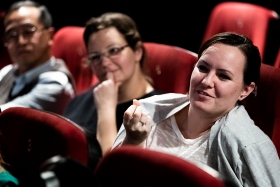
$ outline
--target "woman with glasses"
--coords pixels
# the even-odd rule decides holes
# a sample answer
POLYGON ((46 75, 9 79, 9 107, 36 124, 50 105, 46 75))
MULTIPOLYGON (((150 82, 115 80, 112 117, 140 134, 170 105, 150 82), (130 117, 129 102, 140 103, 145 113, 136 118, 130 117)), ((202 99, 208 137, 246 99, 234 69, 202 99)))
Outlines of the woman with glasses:
POLYGON ((88 62, 94 73, 99 79, 99 83, 84 93, 77 96, 71 101, 65 111, 64 116, 70 119, 83 127, 89 132, 91 141, 91 166, 93 169, 99 158, 111 149, 113 142, 122 123, 123 115, 125 111, 132 103, 133 99, 139 99, 148 97, 160 93, 154 89, 148 78, 142 71, 142 64, 145 52, 141 38, 134 21, 127 15, 120 13, 105 13, 99 17, 90 19, 86 24, 84 35, 84 40, 88 53, 88 62))
POLYGON ((47 8, 33 1, 19 1, 12 4, 5 14, 4 19, 4 39, 5 45, 13 63, 3 67, 0 71, 0 108, 2 111, 10 107, 18 106, 39 109, 61 114, 64 110, 66 105, 75 94, 75 84, 71 74, 63 61, 52 56, 51 50, 53 39, 54 28, 52 26, 52 18, 47 8))

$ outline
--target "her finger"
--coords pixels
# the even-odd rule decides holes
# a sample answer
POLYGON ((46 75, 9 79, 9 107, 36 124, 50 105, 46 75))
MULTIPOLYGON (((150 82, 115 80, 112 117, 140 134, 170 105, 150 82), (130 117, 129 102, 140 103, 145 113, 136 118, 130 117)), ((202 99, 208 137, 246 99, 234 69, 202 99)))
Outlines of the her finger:
POLYGON ((140 102, 136 99, 133 99, 133 105, 135 105, 140 106, 140 102))
POLYGON ((107 75, 107 80, 109 80, 109 79, 113 81, 114 83, 114 78, 113 73, 109 72, 107 72, 106 77, 107 75))
POLYGON ((128 124, 133 117, 134 114, 137 107, 136 105, 132 105, 124 112, 123 121, 124 124, 128 124))
MULTIPOLYGON (((133 117, 133 123, 138 123, 139 122, 142 115, 142 107, 141 106, 137 106, 134 112, 133 117)), ((136 106, 135 104, 134 106, 136 106)))
POLYGON ((143 113, 142 114, 140 120, 141 123, 146 124, 147 122, 147 115, 143 113))

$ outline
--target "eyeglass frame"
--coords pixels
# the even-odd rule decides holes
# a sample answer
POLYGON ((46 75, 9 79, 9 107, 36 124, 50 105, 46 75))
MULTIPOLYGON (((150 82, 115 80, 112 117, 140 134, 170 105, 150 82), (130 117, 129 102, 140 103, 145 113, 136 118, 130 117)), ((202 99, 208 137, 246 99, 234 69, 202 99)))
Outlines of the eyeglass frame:
POLYGON ((27 28, 26 30, 22 29, 10 29, 4 33, 4 42, 7 44, 15 43, 17 42, 20 35, 22 35, 23 38, 27 40, 29 40, 33 37, 36 32, 40 32, 48 28, 44 27, 40 28, 35 27, 37 26, 31 25, 22 25, 19 27, 30 27, 30 28, 29 32, 26 32, 27 28), (8 40, 7 37, 9 36, 7 36, 9 32, 13 32, 10 34, 11 36, 8 40), (17 31, 21 30, 20 31, 20 32, 17 31))
MULTIPOLYGON (((129 47, 129 44, 125 44, 127 45, 124 45, 120 47, 112 47, 105 52, 101 53, 99 53, 89 54, 87 57, 87 63, 92 66, 97 66, 101 64, 103 57, 104 56, 105 56, 110 59, 111 59, 112 56, 117 56, 127 47, 129 47), (113 54, 109 54, 111 49, 118 49, 118 51, 113 54), (90 59, 93 57, 98 57, 98 62, 94 63, 92 61, 94 60, 90 59)), ((114 51, 110 52, 113 53, 114 53, 114 51)))

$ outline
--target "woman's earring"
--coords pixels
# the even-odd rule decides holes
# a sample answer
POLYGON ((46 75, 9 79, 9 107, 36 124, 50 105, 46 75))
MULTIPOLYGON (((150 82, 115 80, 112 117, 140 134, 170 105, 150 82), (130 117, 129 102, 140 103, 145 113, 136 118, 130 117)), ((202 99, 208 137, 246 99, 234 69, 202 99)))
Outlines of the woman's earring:
POLYGON ((254 96, 256 97, 257 95, 257 87, 256 85, 253 91, 254 96))

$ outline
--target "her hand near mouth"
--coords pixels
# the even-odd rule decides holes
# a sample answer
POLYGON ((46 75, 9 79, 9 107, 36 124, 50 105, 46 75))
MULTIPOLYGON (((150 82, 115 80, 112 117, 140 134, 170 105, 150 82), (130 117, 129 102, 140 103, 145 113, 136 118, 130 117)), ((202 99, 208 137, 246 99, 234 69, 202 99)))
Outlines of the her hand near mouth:
POLYGON ((117 104, 118 94, 118 90, 120 83, 120 82, 115 83, 114 77, 113 73, 109 72, 107 72, 107 80, 104 81, 99 84, 93 91, 94 95, 94 99, 96 106, 98 110, 99 111, 104 109, 105 111, 109 109, 113 109, 115 110, 117 104))
MULTIPOLYGON (((98 117, 97 122, 98 120, 97 127, 97 139, 100 143, 102 141, 102 137, 103 137, 107 136, 104 134, 117 134, 116 121, 116 110, 118 102, 118 91, 120 83, 120 82, 115 83, 114 77, 113 73, 109 72, 107 74, 107 80, 104 81, 94 88, 93 93, 94 100, 98 117)), ((109 141, 113 141, 113 139, 109 139, 105 141, 104 140, 102 145, 103 147, 104 152, 106 152, 111 149, 111 144, 113 144, 109 141)))

